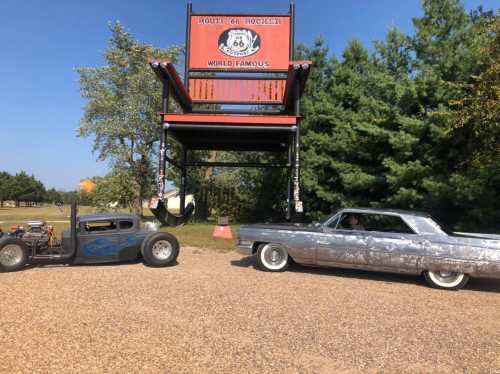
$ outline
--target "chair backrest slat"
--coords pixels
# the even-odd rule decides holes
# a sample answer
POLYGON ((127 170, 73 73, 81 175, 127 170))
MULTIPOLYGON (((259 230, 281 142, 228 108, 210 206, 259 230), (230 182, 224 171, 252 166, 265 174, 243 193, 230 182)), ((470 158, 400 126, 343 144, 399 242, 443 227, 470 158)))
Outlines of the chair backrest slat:
POLYGON ((194 77, 189 79, 189 93, 194 103, 243 103, 256 104, 260 103, 275 104, 281 103, 283 99, 285 82, 285 78, 247 79, 243 78, 239 79, 234 79, 221 77, 207 78, 200 78, 194 77))

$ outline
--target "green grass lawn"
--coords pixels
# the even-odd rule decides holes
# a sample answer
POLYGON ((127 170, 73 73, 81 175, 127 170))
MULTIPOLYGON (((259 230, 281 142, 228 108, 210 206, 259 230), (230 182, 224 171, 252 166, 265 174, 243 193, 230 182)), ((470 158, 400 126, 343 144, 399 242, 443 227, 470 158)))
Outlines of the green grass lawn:
MULTIPOLYGON (((23 224, 26 220, 41 219, 46 220, 49 224, 54 226, 58 237, 63 230, 69 229, 70 209, 70 205, 63 207, 62 212, 56 207, 52 206, 48 206, 37 208, 33 207, 29 208, 0 208, 0 226, 6 233, 12 224, 23 224)), ((235 248, 236 243, 235 239, 230 240, 224 239, 216 239, 211 236, 215 225, 207 223, 189 223, 183 226, 174 228, 170 227, 163 227, 159 230, 173 233, 177 238, 182 246, 192 246, 223 251, 229 251, 235 248)), ((86 206, 78 206, 78 215, 96 213, 95 208, 86 206)), ((237 225, 231 226, 234 236, 237 225)), ((148 215, 149 211, 145 210, 144 214, 148 215)))
MULTIPOLYGON (((187 246, 194 246, 203 248, 214 249, 222 251, 229 251, 235 249, 236 243, 235 238, 231 239, 219 239, 213 238, 212 233, 214 228, 214 224, 202 223, 189 223, 183 226, 174 228, 170 227, 162 227, 160 231, 165 231, 174 234, 182 245, 187 246)), ((237 225, 232 225, 231 227, 234 237, 236 234, 237 225)))

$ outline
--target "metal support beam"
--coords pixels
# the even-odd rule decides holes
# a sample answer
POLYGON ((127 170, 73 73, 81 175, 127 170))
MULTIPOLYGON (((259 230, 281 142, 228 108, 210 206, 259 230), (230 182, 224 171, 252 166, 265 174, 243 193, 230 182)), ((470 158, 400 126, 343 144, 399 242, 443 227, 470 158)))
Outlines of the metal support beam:
POLYGON ((251 114, 266 115, 273 115, 286 114, 285 110, 261 110, 229 109, 207 109, 202 108, 191 111, 193 113, 201 113, 201 114, 205 113, 212 114, 246 114, 253 115, 251 114))
POLYGON ((174 166, 179 169, 181 169, 182 168, 180 164, 171 158, 167 156, 165 156, 166 161, 167 161, 174 166))
POLYGON ((269 163, 251 163, 229 162, 214 162, 198 161, 190 162, 186 163, 186 166, 191 167, 240 167, 263 168, 287 168, 291 167, 291 164, 269 163))
POLYGON ((293 162, 293 155, 292 151, 294 144, 294 138, 291 134, 289 137, 289 141, 287 157, 289 167, 287 171, 287 197, 286 220, 290 221, 291 217, 292 207, 291 199, 292 189, 292 180, 294 167, 293 162))
MULTIPOLYGON (((162 202, 164 195, 165 189, 166 167, 167 140, 167 130, 162 127, 160 138, 160 152, 159 159, 158 172, 157 191, 158 197, 162 202)), ((162 110, 165 114, 168 110, 169 92, 169 84, 168 80, 163 82, 162 99, 162 110)))
POLYGON ((180 215, 184 215, 185 209, 186 186, 187 180, 187 148, 183 146, 182 149, 181 175, 180 186, 180 215))
POLYGON ((300 113, 300 83, 297 79, 294 84, 294 96, 295 104, 294 102, 295 115, 297 116, 298 122, 296 129, 295 136, 295 153, 294 171, 293 186, 293 195, 295 207, 295 213, 303 213, 303 208, 302 203, 300 199, 300 127, 299 123, 300 113))
POLYGON ((248 125, 229 125, 207 124, 200 124, 178 123, 166 123, 165 121, 164 126, 167 129, 179 131, 186 130, 219 130, 242 131, 260 131, 264 130, 270 132, 295 132, 297 126, 294 125, 290 126, 282 126, 276 125, 270 126, 248 125))
POLYGON ((190 35, 191 21, 192 7, 192 3, 188 1, 187 8, 186 33, 186 37, 185 38, 186 42, 185 51, 185 62, 184 81, 184 85, 189 93, 189 53, 190 35))

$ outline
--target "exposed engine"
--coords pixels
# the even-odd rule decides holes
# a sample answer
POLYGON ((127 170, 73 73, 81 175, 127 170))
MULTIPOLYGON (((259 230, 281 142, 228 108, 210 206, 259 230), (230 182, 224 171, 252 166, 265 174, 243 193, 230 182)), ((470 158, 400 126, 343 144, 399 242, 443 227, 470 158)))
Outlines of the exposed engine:
POLYGON ((45 254, 50 253, 51 248, 57 246, 56 238, 55 238, 53 226, 49 225, 44 221, 30 221, 26 223, 26 227, 14 225, 12 227, 9 235, 17 237, 23 240, 26 244, 29 247, 37 254, 45 254))

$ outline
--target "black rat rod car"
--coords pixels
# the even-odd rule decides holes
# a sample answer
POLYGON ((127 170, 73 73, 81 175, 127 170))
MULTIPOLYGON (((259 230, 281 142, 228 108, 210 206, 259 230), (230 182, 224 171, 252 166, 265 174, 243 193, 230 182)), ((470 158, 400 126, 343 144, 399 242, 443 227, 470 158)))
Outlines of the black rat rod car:
POLYGON ((51 264, 55 263, 72 264, 87 264, 137 260, 141 256, 147 265, 160 267, 170 265, 175 262, 179 252, 179 244, 176 238, 172 234, 156 231, 155 225, 146 225, 142 230, 139 217, 127 214, 101 214, 76 217, 76 202, 71 205, 71 228, 63 232, 60 244, 50 236, 50 228, 41 221, 28 223, 30 227, 26 232, 21 232, 14 235, 3 235, 0 241, 0 272, 14 271, 22 268, 27 264, 51 264))

